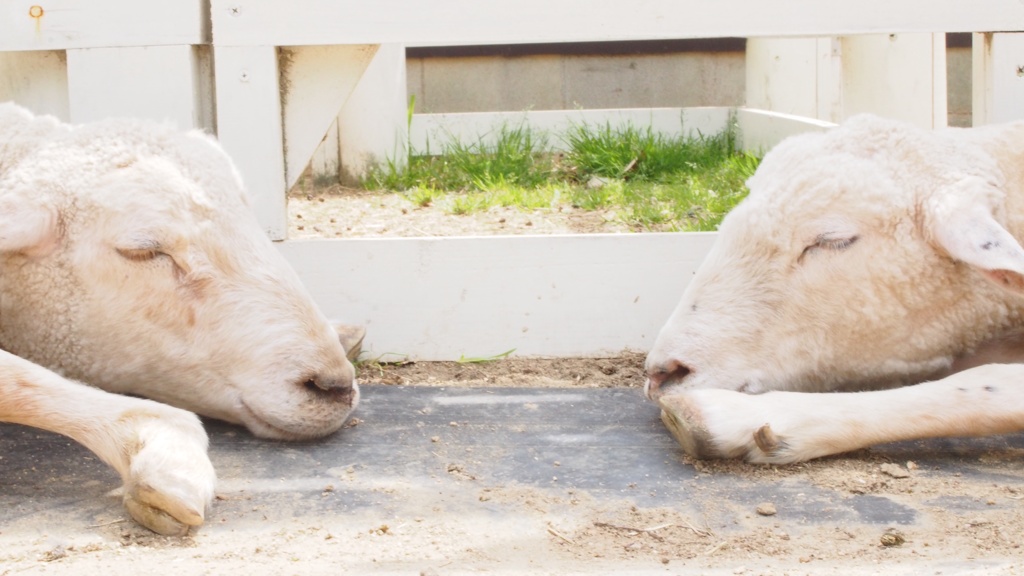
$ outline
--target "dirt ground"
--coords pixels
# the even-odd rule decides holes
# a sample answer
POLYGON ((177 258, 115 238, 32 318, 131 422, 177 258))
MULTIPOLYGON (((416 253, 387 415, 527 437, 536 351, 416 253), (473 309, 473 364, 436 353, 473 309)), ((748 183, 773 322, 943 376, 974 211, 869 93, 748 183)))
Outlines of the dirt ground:
MULTIPOLYGON (((449 502, 417 487, 396 483, 385 490, 402 491, 417 504, 413 512, 381 520, 381 515, 358 514, 338 519, 287 518, 288 505, 276 502, 276 516, 263 513, 270 505, 255 506, 250 514, 215 514, 212 525, 185 539, 159 537, 121 519, 90 526, 86 534, 65 535, 58 529, 0 550, 0 574, 225 574, 248 570, 254 573, 309 574, 598 574, 748 574, 771 575, 867 574, 1021 574, 1020 490, 1007 486, 991 486, 968 496, 986 507, 967 514, 936 509, 919 525, 895 527, 776 521, 757 512, 769 504, 784 510, 786 502, 752 505, 736 526, 716 527, 670 506, 647 508, 594 500, 584 493, 556 493, 512 486, 490 486, 467 477, 457 480, 492 512, 452 511, 449 502), (444 521, 431 512, 445 508, 444 521)), ((961 492, 972 487, 921 472, 898 483, 878 473, 878 461, 839 459, 792 470, 762 472, 833 482, 840 471, 851 482, 869 481, 867 491, 898 498, 920 491, 922 499, 940 492, 961 492)), ((716 498, 712 477, 722 471, 707 468, 691 489, 709 498, 716 498)), ((217 503, 222 509, 230 498, 245 497, 228 493, 217 503)))
POLYGON ((645 353, 627 352, 616 358, 566 358, 544 359, 512 357, 496 361, 483 362, 408 362, 385 364, 370 362, 359 364, 359 379, 367 382, 416 386, 454 386, 473 387, 484 386, 507 387, 577 387, 592 388, 625 387, 638 388, 643 386, 645 379, 643 366, 645 353))
MULTIPOLYGON (((474 471, 471 447, 452 446, 439 434, 430 436, 426 448, 441 463, 434 475, 375 477, 368 490, 358 462, 347 463, 283 484, 245 479, 251 463, 213 454, 221 479, 217 499, 204 527, 187 538, 163 538, 138 527, 125 517, 116 494, 101 495, 116 478, 88 481, 78 488, 81 500, 60 508, 18 516, 0 525, 0 576, 31 574, 297 574, 407 574, 429 576, 456 574, 667 574, 798 575, 841 574, 1024 574, 1024 470, 1020 442, 970 444, 952 456, 911 446, 874 449, 792 466, 758 466, 735 462, 696 462, 665 449, 665 461, 680 465, 690 475, 680 480, 691 502, 652 502, 627 492, 614 498, 584 490, 496 483, 474 471), (841 512, 865 496, 917 511, 917 517, 905 523, 850 522, 841 512), (788 511, 816 498, 825 499, 822 517, 795 517, 788 511), (957 463, 970 473, 945 473, 933 462, 957 463), (297 497, 295 485, 313 497, 297 497), (763 499, 765 486, 776 496, 763 499), (362 497, 370 505, 352 507, 362 497)), ((623 231, 609 214, 584 215, 568 211, 524 213, 511 209, 455 218, 435 208, 419 209, 394 196, 333 194, 296 198, 291 201, 291 237, 330 237, 623 231)), ((460 388, 549 388, 553 390, 620 389, 637 403, 643 380, 643 353, 629 353, 616 358, 543 360, 512 358, 483 363, 426 362, 359 365, 359 378, 363 383, 460 388)), ((373 426, 372 418, 359 415, 349 426, 373 426)), ((557 480, 558 461, 541 463, 557 480)), ((221 438, 246 435, 245 431, 227 431, 221 438)), ((267 448, 290 452, 283 444, 267 448)))
POLYGON ((360 191, 337 186, 310 193, 293 193, 289 198, 289 238, 407 237, 428 236, 465 236, 511 234, 615 233, 632 231, 620 222, 613 210, 587 211, 564 206, 553 209, 525 211, 510 207, 498 207, 482 212, 465 215, 454 215, 447 213, 442 205, 419 207, 400 194, 360 191))

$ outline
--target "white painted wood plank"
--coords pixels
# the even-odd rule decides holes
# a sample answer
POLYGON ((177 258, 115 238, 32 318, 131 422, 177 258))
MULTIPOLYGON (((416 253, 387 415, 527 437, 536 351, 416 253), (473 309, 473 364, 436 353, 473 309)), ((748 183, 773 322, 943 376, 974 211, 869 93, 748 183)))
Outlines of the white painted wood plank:
POLYGON ((842 61, 842 39, 835 37, 818 37, 816 41, 817 64, 816 75, 817 80, 816 95, 816 113, 811 117, 830 122, 840 122, 843 118, 842 61))
POLYGON ((815 119, 768 111, 745 108, 739 108, 736 113, 737 121, 742 138, 742 148, 746 150, 765 152, 769 150, 787 137, 806 132, 815 131, 824 131, 834 127, 834 123, 815 119))
POLYGON ((277 49, 271 46, 245 47, 218 47, 214 49, 216 73, 217 127, 219 140, 238 168, 253 200, 257 217, 272 240, 283 240, 287 233, 286 189, 283 136, 277 49))
POLYGON ((194 47, 187 45, 175 46, 158 46, 72 49, 67 51, 67 71, 70 118, 72 122, 81 123, 112 117, 138 117, 171 122, 182 129, 213 127, 202 123, 206 115, 201 108, 200 68, 194 47))
POLYGON ((290 190, 309 164, 314 152, 339 114, 378 49, 378 45, 337 45, 333 46, 309 46, 283 49, 282 65, 285 153, 286 185, 290 190))
POLYGON ((837 36, 868 33, 923 32, 964 32, 1002 30, 1024 30, 1024 4, 1016 0, 899 0, 863 0, 856 2, 822 2, 818 0, 725 0, 709 1, 651 0, 629 4, 607 0, 518 0, 514 1, 438 0, 417 3, 406 0, 297 0, 271 3, 265 0, 211 0, 214 41, 219 45, 299 45, 347 43, 472 44, 630 40, 677 38, 785 36, 837 36))
POLYGON ((0 52, 0 101, 14 101, 38 114, 47 114, 55 116, 66 122, 70 120, 68 92, 67 67, 63 51, 24 51, 22 52, 0 52))
POLYGON ((972 38, 972 126, 980 126, 993 123, 990 116, 992 94, 993 56, 991 50, 992 34, 984 33, 973 33, 972 38))
POLYGON ((909 122, 928 129, 945 126, 947 114, 946 99, 947 88, 946 81, 945 39, 943 34, 853 35, 842 39, 843 108, 845 118, 865 111, 909 122))
POLYGON ((611 110, 558 110, 517 112, 438 114, 414 114, 410 130, 410 143, 414 153, 439 152, 452 138, 464 143, 477 142, 492 143, 503 127, 515 128, 526 125, 538 135, 545 134, 551 149, 566 150, 566 142, 558 138, 575 125, 652 127, 655 131, 671 135, 686 134, 694 136, 698 133, 715 134, 724 130, 734 109, 726 107, 695 107, 687 108, 621 109, 611 110))
POLYGON ((1024 33, 974 34, 973 51, 972 117, 974 126, 1024 119, 1024 33))
POLYGON ((203 0, 4 0, 0 5, 0 51, 43 50, 100 47, 201 44, 209 42, 209 27, 203 0))
POLYGON ((931 36, 931 58, 932 64, 931 77, 932 83, 930 90, 932 100, 931 105, 932 120, 930 124, 932 128, 946 127, 949 123, 949 84, 947 62, 948 51, 946 45, 946 33, 933 33, 924 37, 931 36))
POLYGON ((368 327, 364 349, 369 358, 393 353, 385 359, 449 360, 494 355, 514 348, 520 356, 606 356, 628 349, 647 350, 681 296, 683 289, 712 244, 715 233, 651 234, 288 241, 278 245, 328 317, 368 327))
POLYGON ((745 62, 746 96, 745 105, 752 108, 770 110, 781 113, 814 118, 818 118, 819 62, 819 38, 753 38, 747 41, 745 62))

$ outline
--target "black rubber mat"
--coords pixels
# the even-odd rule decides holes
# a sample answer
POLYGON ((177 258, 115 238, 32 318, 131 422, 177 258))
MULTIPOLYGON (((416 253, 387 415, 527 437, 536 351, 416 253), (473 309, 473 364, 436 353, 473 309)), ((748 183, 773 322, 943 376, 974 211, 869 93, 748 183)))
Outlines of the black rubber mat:
MULTIPOLYGON (((273 515, 273 503, 283 497, 303 505, 285 507, 309 516, 338 514, 364 507, 401 509, 402 491, 379 490, 388 480, 401 479, 405 484, 432 486, 455 506, 486 506, 476 490, 466 490, 466 480, 475 480, 474 486, 520 486, 557 491, 582 491, 596 499, 629 500, 640 506, 670 505, 699 514, 722 527, 763 501, 779 503, 777 521, 811 522, 830 521, 876 524, 911 524, 918 511, 889 497, 828 488, 785 474, 777 481, 740 473, 698 471, 683 455, 660 421, 658 410, 634 389, 449 388, 368 385, 357 413, 358 423, 318 442, 288 443, 258 440, 239 427, 207 421, 211 442, 210 454, 219 476, 219 493, 246 493, 245 499, 225 498, 216 503, 214 512, 229 516, 256 510, 273 515)), ((61 436, 14 425, 0 425, 0 527, 32 514, 57 514, 71 522, 91 523, 122 511, 109 492, 120 484, 117 475, 80 446, 61 436)), ((988 453, 1019 454, 1024 450, 1024 434, 987 438, 906 442, 874 448, 870 454, 901 462, 911 460, 930 473, 960 478, 1017 484, 1023 464, 1018 456, 1012 470, 989 464, 988 453)), ((965 495, 927 504, 954 508, 984 507, 965 495)))

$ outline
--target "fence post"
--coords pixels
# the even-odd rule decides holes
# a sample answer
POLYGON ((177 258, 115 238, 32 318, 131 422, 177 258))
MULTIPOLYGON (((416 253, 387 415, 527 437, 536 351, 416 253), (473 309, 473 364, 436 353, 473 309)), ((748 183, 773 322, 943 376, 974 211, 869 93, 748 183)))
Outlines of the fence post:
POLYGON ((945 34, 917 33, 913 34, 876 34, 849 36, 842 38, 843 66, 843 98, 844 118, 862 112, 869 112, 910 122, 925 128, 943 127, 947 124, 945 34))
POLYGON ((974 126, 1024 119, 1024 33, 973 33, 973 60, 972 117, 974 126))
POLYGON ((212 74, 211 68, 202 62, 200 49, 189 45, 94 48, 67 49, 67 75, 70 121, 75 122, 86 122, 109 117, 142 117, 160 121, 169 120, 182 129, 196 128, 213 129, 212 98, 203 88, 209 85, 210 79, 202 76, 212 74))
POLYGON ((225 149, 235 161, 253 200, 257 218, 272 240, 285 240, 287 231, 286 192, 281 96, 277 49, 272 46, 215 46, 217 118, 218 137, 225 149))
POLYGON ((30 109, 35 113, 52 115, 66 122, 70 120, 67 73, 63 50, 40 50, 34 51, 0 52, 0 101, 14 101, 30 109))
POLYGON ((841 59, 839 39, 830 37, 815 38, 751 38, 747 40, 746 59, 746 107, 819 119, 830 122, 838 122, 842 120, 841 59))

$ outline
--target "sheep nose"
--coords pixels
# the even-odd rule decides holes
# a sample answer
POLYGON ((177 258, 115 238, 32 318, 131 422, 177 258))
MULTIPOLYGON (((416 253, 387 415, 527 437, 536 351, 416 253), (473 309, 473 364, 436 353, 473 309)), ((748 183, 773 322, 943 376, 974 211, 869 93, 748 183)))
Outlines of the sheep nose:
POLYGON ((350 369, 342 373, 333 375, 319 374, 310 376, 301 383, 313 396, 329 402, 337 402, 351 407, 357 396, 357 387, 355 383, 354 371, 350 369))
POLYGON ((651 400, 656 400, 664 394, 664 384, 673 384, 686 378, 692 371, 688 366, 674 359, 661 364, 649 366, 647 370, 647 380, 644 387, 644 392, 646 397, 651 400))

